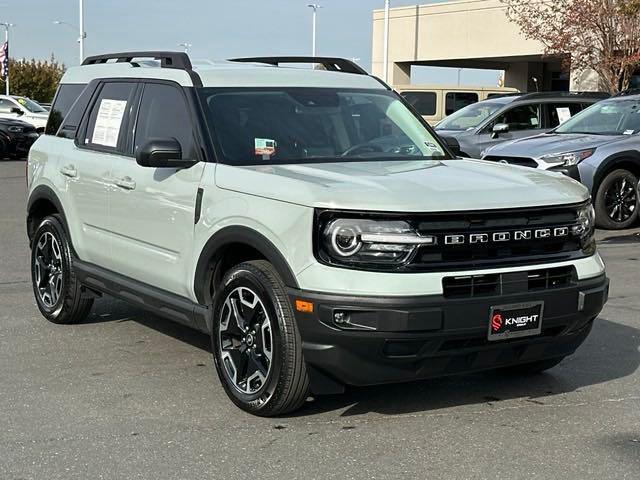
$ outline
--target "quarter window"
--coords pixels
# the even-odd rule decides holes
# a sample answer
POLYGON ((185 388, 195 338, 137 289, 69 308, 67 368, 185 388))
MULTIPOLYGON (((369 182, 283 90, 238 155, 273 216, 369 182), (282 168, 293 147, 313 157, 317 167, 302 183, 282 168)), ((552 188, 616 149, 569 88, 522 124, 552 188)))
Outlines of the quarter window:
POLYGON ((469 92, 448 92, 445 97, 445 113, 447 116, 471 104, 478 102, 479 98, 477 93, 469 92))
POLYGON ((436 102, 437 96, 435 92, 403 92, 402 95, 407 101, 411 105, 417 110, 420 115, 425 116, 432 116, 436 114, 436 102))
POLYGON ((135 140, 135 151, 151 139, 163 139, 174 138, 180 143, 184 159, 195 159, 196 155, 191 117, 182 91, 172 85, 154 84, 146 84, 144 91, 137 122, 135 140))
POLYGON ((104 84, 90 114, 87 126, 84 144, 101 150, 116 151, 124 138, 126 130, 125 125, 135 92, 136 83, 115 82, 104 84))
POLYGON ((53 103, 48 122, 46 127, 45 134, 55 135, 59 129, 63 121, 73 105, 87 86, 83 84, 62 84, 59 88, 58 92, 53 103))

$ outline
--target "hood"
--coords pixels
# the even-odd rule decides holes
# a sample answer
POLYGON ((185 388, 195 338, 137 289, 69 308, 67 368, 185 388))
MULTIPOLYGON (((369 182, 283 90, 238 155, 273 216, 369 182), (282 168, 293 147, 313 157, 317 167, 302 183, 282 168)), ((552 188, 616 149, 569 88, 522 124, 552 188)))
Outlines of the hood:
POLYGON ((0 116, 0 125, 13 126, 31 127, 33 125, 29 123, 18 119, 10 118, 1 118, 0 116))
POLYGON ((532 169, 476 160, 457 160, 442 161, 378 161, 311 164, 250 166, 240 167, 219 164, 216 168, 216 184, 222 188, 310 207, 374 211, 428 212, 480 210, 569 204, 588 200, 589 194, 585 187, 561 174, 539 171, 532 169))
POLYGON ((485 155, 495 155, 514 156, 536 158, 549 154, 563 153, 568 152, 599 147, 613 142, 628 139, 628 136, 614 135, 565 134, 548 133, 526 138, 505 142, 488 149, 485 155))
POLYGON ((467 130, 458 130, 440 129, 436 128, 435 130, 437 134, 441 137, 452 137, 456 138, 464 135, 474 131, 475 129, 476 128, 471 128, 467 130))

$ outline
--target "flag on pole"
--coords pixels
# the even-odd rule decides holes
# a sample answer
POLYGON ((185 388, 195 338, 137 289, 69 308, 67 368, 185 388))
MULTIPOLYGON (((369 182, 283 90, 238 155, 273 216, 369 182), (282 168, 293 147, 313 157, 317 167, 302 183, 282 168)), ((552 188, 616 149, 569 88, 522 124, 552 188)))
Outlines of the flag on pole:
POLYGON ((9 70, 9 47, 8 42, 4 42, 0 47, 0 76, 3 78, 7 78, 9 70))

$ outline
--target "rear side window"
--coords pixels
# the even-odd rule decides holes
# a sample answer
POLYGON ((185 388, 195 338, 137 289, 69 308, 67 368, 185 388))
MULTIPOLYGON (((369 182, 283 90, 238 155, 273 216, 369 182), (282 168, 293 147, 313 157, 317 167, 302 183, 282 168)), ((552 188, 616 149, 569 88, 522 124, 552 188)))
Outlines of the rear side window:
POLYGON ((184 95, 181 90, 174 86, 162 84, 147 84, 145 87, 136 125, 135 144, 134 152, 151 139, 164 139, 175 138, 180 143, 184 159, 196 159, 192 120, 184 95))
POLYGON ((85 135, 84 145, 96 149, 110 151, 117 151, 118 147, 125 138, 126 129, 125 124, 135 95, 136 83, 114 82, 104 84, 90 113, 85 135))
POLYGON ((448 92, 445 97, 445 113, 447 116, 462 108, 466 107, 468 105, 478 102, 479 98, 477 93, 469 92, 448 92))
POLYGON ((578 103, 564 103, 559 102, 555 103, 550 103, 545 105, 547 112, 547 116, 549 124, 546 128, 555 128, 582 110, 583 106, 578 103))
POLYGON ((83 84, 61 84, 59 87, 52 106, 47 125, 44 133, 50 135, 55 135, 69 111, 86 86, 83 84))
POLYGON ((436 102, 437 96, 435 92, 403 92, 402 95, 407 101, 411 105, 417 110, 420 115, 425 116, 432 116, 436 114, 436 102))

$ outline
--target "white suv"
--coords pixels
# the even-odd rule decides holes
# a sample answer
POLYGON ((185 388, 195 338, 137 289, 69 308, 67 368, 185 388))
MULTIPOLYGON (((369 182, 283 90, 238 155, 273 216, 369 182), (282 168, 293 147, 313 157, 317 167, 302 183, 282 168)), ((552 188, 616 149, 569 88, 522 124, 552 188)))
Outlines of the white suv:
POLYGON ((397 94, 354 64, 342 59, 292 57, 239 59, 194 70, 186 54, 166 52, 134 52, 93 57, 65 73, 55 99, 46 133, 31 148, 28 166, 28 234, 31 242, 33 287, 39 310, 55 323, 77 323, 88 315, 94 298, 106 293, 211 334, 215 365, 228 396, 241 408, 259 415, 276 415, 299 408, 310 393, 338 393, 348 385, 370 385, 497 368, 530 372, 550 368, 575 351, 588 334, 608 295, 608 279, 594 242, 593 213, 586 188, 565 176, 487 162, 455 158, 419 115, 397 94), (285 62, 323 64, 324 69, 284 68, 285 62))

